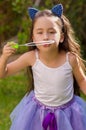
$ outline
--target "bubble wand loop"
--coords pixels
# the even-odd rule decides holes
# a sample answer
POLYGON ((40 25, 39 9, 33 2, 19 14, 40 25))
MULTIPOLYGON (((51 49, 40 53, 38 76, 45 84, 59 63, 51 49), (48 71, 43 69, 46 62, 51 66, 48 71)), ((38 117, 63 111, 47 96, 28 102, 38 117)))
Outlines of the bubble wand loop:
POLYGON ((20 45, 17 43, 12 45, 12 47, 17 49, 18 48, 21 46, 36 46, 37 45, 38 46, 48 44, 52 44, 56 42, 54 40, 50 40, 48 41, 42 41, 32 42, 20 45))

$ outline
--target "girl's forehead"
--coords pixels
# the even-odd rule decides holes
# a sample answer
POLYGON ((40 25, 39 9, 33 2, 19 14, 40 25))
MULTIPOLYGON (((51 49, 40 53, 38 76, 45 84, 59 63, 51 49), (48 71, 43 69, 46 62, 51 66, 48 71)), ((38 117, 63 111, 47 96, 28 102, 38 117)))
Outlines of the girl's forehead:
POLYGON ((57 26, 57 22, 59 18, 57 17, 51 17, 44 16, 37 18, 37 20, 35 22, 34 27, 36 27, 36 28, 40 26, 57 26))

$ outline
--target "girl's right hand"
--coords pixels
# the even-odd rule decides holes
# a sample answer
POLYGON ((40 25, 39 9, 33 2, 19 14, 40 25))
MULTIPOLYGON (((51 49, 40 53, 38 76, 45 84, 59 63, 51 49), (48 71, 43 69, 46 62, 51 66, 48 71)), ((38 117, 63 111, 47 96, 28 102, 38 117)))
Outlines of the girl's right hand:
POLYGON ((13 43, 14 45, 15 43, 8 42, 4 47, 2 52, 2 56, 6 59, 7 59, 16 52, 16 49, 12 47, 13 43))

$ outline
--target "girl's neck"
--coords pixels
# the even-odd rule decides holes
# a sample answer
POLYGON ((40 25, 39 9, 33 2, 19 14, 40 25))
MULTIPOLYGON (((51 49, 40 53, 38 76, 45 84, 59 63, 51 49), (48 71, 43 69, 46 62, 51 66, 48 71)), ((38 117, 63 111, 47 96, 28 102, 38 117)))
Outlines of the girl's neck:
POLYGON ((39 50, 39 58, 48 62, 50 62, 57 59, 59 54, 58 50, 56 50, 52 52, 51 51, 47 52, 40 52, 39 50))
POLYGON ((38 54, 39 52, 39 58, 43 63, 49 67, 56 68, 54 67, 58 67, 65 63, 66 59, 66 52, 63 51, 59 52, 57 51, 59 50, 53 52, 49 53, 51 52, 47 52, 43 53, 45 52, 40 52, 39 50, 38 54))

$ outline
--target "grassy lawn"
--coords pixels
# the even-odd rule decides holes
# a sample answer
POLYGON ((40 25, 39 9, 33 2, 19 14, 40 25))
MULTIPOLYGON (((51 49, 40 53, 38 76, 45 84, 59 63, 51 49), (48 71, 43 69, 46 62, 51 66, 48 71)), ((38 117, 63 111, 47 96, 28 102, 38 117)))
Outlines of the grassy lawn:
MULTIPOLYGON (((16 106, 25 94, 27 89, 27 79, 24 73, 25 72, 21 72, 19 73, 14 76, 8 77, 4 79, 0 79, 0 130, 9 130, 11 123, 10 118, 9 116, 14 107, 16 106)), ((83 98, 86 99, 86 96, 82 95, 83 98)))
POLYGON ((26 86, 27 81, 26 77, 24 73, 25 72, 20 72, 22 73, 19 73, 14 76, 8 77, 4 79, 0 79, 0 130, 9 130, 10 126, 11 123, 10 118, 9 116, 14 107, 18 104, 21 99, 25 94, 27 89, 27 84, 26 86))

